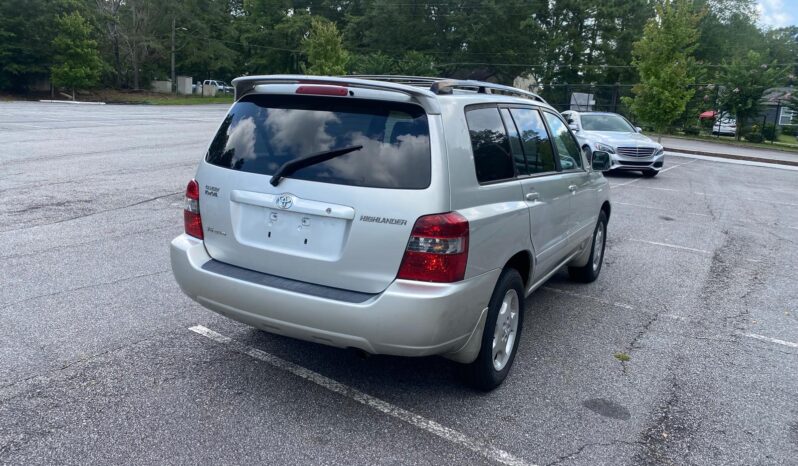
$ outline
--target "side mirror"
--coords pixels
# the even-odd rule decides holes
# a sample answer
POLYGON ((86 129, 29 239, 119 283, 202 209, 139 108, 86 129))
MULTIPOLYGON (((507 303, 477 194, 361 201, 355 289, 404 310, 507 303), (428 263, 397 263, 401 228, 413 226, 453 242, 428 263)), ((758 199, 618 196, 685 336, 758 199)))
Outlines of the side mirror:
POLYGON ((577 125, 572 123, 573 124, 569 124, 569 128, 574 132, 578 132, 579 130, 578 126, 577 125))
POLYGON ((610 156, 608 152, 604 151, 594 151, 592 154, 591 165, 594 171, 606 171, 610 169, 611 163, 610 156))
POLYGON ((638 133, 642 133, 642 131, 643 131, 641 127, 635 127, 635 131, 638 133))

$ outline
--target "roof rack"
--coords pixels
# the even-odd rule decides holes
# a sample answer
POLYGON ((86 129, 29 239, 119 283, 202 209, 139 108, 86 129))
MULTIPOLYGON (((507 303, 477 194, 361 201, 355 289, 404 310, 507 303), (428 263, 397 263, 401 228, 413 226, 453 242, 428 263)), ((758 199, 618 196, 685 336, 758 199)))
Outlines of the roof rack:
POLYGON ((480 94, 495 94, 526 98, 549 105, 546 101, 537 94, 512 87, 493 83, 471 80, 459 80, 431 77, 401 76, 387 75, 356 75, 332 77, 320 76, 288 75, 268 75, 264 76, 245 76, 234 79, 232 83, 235 88, 235 96, 236 100, 253 91, 258 85, 299 84, 316 84, 341 85, 357 88, 390 91, 402 93, 409 96, 419 102, 428 113, 440 114, 440 107, 435 95, 452 95, 455 89, 469 90, 480 94))
POLYGON ((431 77, 403 76, 386 75, 352 75, 351 77, 368 80, 382 81, 420 87, 424 87, 429 86, 430 91, 438 95, 444 95, 453 94, 454 89, 462 89, 471 90, 477 93, 486 94, 496 94, 527 98, 549 105, 542 97, 535 93, 504 85, 474 80, 460 80, 431 77))

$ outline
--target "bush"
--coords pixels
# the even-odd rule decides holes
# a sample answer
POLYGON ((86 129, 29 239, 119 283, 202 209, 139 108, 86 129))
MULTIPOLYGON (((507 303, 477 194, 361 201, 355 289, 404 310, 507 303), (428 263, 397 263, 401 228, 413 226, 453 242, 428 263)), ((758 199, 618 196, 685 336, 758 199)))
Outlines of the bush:
POLYGON ((700 128, 696 126, 687 126, 683 128, 683 131, 686 136, 687 135, 696 136, 700 134, 700 128))
POLYGON ((798 126, 794 125, 789 125, 791 126, 782 126, 781 129, 781 133, 788 136, 794 136, 798 135, 798 126))
POLYGON ((778 127, 773 124, 768 124, 763 127, 761 132, 763 137, 767 140, 773 140, 777 139, 779 132, 778 127))
POLYGON ((745 140, 749 142, 757 143, 761 143, 764 141, 764 137, 762 133, 758 132, 750 132, 744 136, 745 140))

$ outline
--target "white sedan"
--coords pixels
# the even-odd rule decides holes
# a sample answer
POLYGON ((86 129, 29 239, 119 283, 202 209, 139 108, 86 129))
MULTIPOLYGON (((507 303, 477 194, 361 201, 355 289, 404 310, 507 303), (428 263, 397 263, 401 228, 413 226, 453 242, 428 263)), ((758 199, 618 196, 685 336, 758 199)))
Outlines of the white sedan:
POLYGON ((566 111, 561 113, 565 117, 583 149, 591 151, 603 151, 610 154, 611 164, 610 170, 641 171, 645 177, 653 177, 657 175, 664 165, 664 149, 661 145, 641 133, 641 129, 632 125, 628 120, 619 114, 606 112, 588 112, 566 111))

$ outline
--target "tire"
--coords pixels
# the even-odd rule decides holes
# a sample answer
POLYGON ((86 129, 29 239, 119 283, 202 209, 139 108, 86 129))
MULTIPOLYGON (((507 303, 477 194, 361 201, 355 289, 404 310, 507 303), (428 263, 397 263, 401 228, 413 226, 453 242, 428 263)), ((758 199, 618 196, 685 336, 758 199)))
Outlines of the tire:
POLYGON ((606 213, 602 210, 599 215, 592 239, 590 256, 586 265, 582 267, 568 267, 569 274, 572 280, 584 283, 589 283, 595 281, 599 276, 602 267, 606 241, 607 223, 606 213))
POLYGON ((644 170, 642 173, 644 177, 648 178, 652 178, 656 176, 660 172, 656 170, 648 169, 650 170, 644 170))
POLYGON ((463 367, 466 384, 483 391, 489 391, 499 386, 507 376, 512 366, 520 340, 523 326, 523 312, 525 303, 523 282, 519 273, 514 269, 509 268, 503 271, 491 296, 488 313, 482 337, 481 349, 475 361, 463 367), (494 352, 494 342, 498 331, 499 342, 504 341, 505 347, 500 351, 500 344, 494 352))

